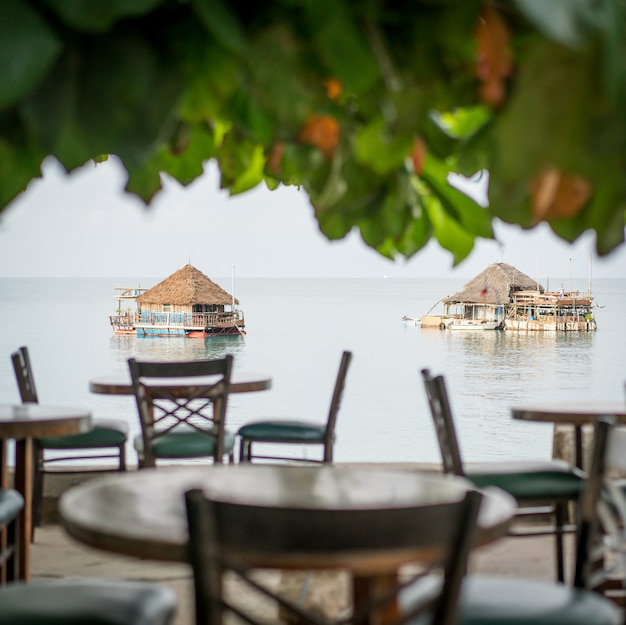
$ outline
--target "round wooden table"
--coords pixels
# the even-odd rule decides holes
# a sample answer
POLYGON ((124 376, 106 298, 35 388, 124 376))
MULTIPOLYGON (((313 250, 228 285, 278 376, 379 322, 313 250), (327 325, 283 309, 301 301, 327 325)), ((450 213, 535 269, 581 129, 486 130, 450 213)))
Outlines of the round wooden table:
POLYGON ((92 429, 91 413, 87 410, 74 407, 44 405, 32 403, 23 404, 0 404, 0 437, 2 444, 0 466, 0 481, 3 488, 8 486, 8 471, 6 465, 6 440, 15 438, 15 463, 14 488, 24 496, 24 506, 20 520, 19 560, 20 578, 26 580, 30 579, 30 550, 32 527, 33 448, 32 439, 36 438, 84 433, 92 429))
MULTIPOLYGON (((89 383, 90 391, 97 394, 126 395, 133 394, 130 372, 92 378, 89 383)), ((234 370, 231 376, 230 393, 241 393, 261 391, 270 389, 272 385, 272 378, 266 374, 234 370)), ((168 389, 178 386, 189 388, 189 381, 185 382, 185 378, 174 378, 171 384, 166 383, 163 379, 159 379, 159 385, 167 385, 168 389)), ((193 378, 194 382, 201 385, 211 383, 212 376, 200 377, 193 378)), ((148 378, 145 383, 149 383, 148 378)))
POLYGON ((512 408, 512 415, 514 419, 529 421, 546 422, 557 424, 568 424, 573 426, 575 450, 574 451, 575 463, 578 468, 583 468, 583 435, 582 430, 584 425, 593 424, 601 417, 614 417, 618 422, 626 423, 626 403, 614 402, 532 402, 512 408))
MULTIPOLYGON (((404 563, 429 561, 441 555, 429 545, 416 546, 420 523, 428 523, 428 506, 461 500, 472 485, 464 479, 437 474, 375 466, 309 466, 246 464, 148 469, 136 473, 99 478, 67 491, 60 499, 61 522, 71 537, 95 548, 144 559, 186 561, 187 527, 184 492, 198 487, 214 501, 242 506, 228 532, 241 555, 251 566, 261 568, 304 570, 346 569, 352 576, 355 605, 378 588, 385 588, 404 563), (397 536, 410 533, 412 540, 404 542, 397 536), (346 546, 354 540, 367 549, 346 546)), ((500 489, 486 489, 479 514, 477 544, 485 544, 505 536, 516 510, 516 501, 500 489)))

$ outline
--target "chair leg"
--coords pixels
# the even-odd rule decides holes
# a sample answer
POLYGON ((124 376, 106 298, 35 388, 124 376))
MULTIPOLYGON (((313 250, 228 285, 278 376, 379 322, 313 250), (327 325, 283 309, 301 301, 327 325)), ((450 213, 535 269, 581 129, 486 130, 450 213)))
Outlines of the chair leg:
POLYGON ((37 441, 33 441, 34 450, 33 457, 34 468, 33 473, 32 529, 31 536, 31 542, 34 542, 35 531, 36 527, 41 527, 43 514, 42 512, 43 502, 44 472, 44 466, 43 450, 37 441))
POLYGON ((126 470, 126 447, 125 443, 120 444, 119 453, 119 472, 125 472, 126 470))
POLYGON ((251 458, 251 443, 248 439, 242 438, 240 442, 239 457, 239 462, 250 462, 251 458))
POLYGON ((555 507, 555 538, 556 558, 557 580, 559 582, 565 582, 564 565, 564 527, 567 517, 567 503, 558 502, 555 507))

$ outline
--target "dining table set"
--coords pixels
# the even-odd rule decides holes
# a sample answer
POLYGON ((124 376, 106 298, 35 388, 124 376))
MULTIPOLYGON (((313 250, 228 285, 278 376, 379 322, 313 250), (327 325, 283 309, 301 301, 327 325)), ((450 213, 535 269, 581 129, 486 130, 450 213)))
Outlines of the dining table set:
MULTIPOLYGON (((392 463, 358 464, 239 461, 234 453, 229 458, 213 457, 210 461, 192 460, 115 472, 82 482, 66 491, 59 501, 60 522, 70 537, 91 548, 144 560, 171 562, 189 562, 190 536, 186 494, 198 489, 228 520, 221 536, 247 568, 289 571, 348 571, 352 584, 352 600, 355 611, 391 588, 406 565, 442 562, 442 552, 431 540, 418 542, 415 537, 430 530, 429 511, 459 502, 474 491, 481 495, 470 549, 476 549, 507 537, 518 511, 518 501, 506 490, 493 486, 478 487, 469 477, 396 466, 392 463)), ((86 433, 94 426, 90 410, 70 405, 49 405, 45 403, 0 404, 1 489, 14 488, 25 499, 20 521, 18 579, 28 583, 31 577, 33 444, 38 438, 86 433), (14 440, 14 478, 11 484, 6 445, 14 440)), ((206 376, 198 383, 188 370, 178 378, 135 380, 131 372, 92 377, 88 382, 91 393, 134 396, 150 405, 149 415, 156 420, 156 402, 165 398, 178 407, 169 411, 168 418, 192 409, 180 403, 190 388, 194 389, 194 403, 209 396, 213 418, 217 419, 222 393, 252 393, 271 389, 271 375, 234 369, 226 362, 228 384, 223 385, 219 376, 206 376)), ((617 403, 574 404, 533 401, 511 407, 512 419, 572 425, 575 435, 575 466, 582 468, 582 427, 608 417, 626 425, 626 406, 617 403)), ((363 617, 366 625, 386 625, 394 622, 399 609, 395 600, 375 617, 363 617)), ((183 417, 184 426, 191 431, 198 427, 193 419, 183 417)))

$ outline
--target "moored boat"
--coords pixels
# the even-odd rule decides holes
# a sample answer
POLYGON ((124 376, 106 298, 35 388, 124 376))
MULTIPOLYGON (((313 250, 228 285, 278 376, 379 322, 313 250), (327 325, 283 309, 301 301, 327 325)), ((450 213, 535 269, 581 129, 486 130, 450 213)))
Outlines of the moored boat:
POLYGON ((473 331, 494 330, 499 329, 502 327, 500 322, 494 321, 476 321, 469 319, 452 320, 447 326, 451 330, 473 331))
POLYGON ((421 325, 421 318, 417 318, 411 317, 407 315, 403 315, 401 318, 401 322, 405 325, 410 326, 417 326, 421 325))

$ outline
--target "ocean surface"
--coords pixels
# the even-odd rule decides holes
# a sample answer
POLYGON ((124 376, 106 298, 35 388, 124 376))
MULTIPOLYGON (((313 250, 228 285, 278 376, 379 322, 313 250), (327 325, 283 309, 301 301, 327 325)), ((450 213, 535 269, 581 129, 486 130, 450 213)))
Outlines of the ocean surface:
MULTIPOLYGON (((116 309, 115 287, 151 287, 164 277, 128 279, 0 279, 0 402, 20 401, 9 355, 22 344, 29 347, 40 402, 88 406, 95 416, 126 418, 134 435, 140 431, 133 397, 90 394, 89 378, 126 371, 128 358, 163 360, 211 358, 233 353, 236 368, 267 373, 274 379, 271 391, 231 395, 228 418, 231 429, 256 418, 277 417, 325 420, 342 350, 349 349, 354 354, 338 421, 335 457, 338 462, 439 462, 439 454, 420 374, 422 367, 445 375, 465 461, 551 457, 552 425, 512 421, 510 407, 531 400, 582 401, 625 400, 626 362, 626 280, 596 280, 593 285, 598 331, 590 333, 449 332, 402 325, 401 315, 421 316, 438 300, 461 289, 469 279, 343 279, 239 278, 234 287, 246 320, 247 336, 194 339, 171 337, 140 338, 113 335, 107 317, 116 309)), ((573 289, 589 290, 588 280, 573 280, 573 289)), ((231 293, 231 279, 211 278, 231 293)), ((129 446, 129 462, 135 462, 134 450, 129 446)))

